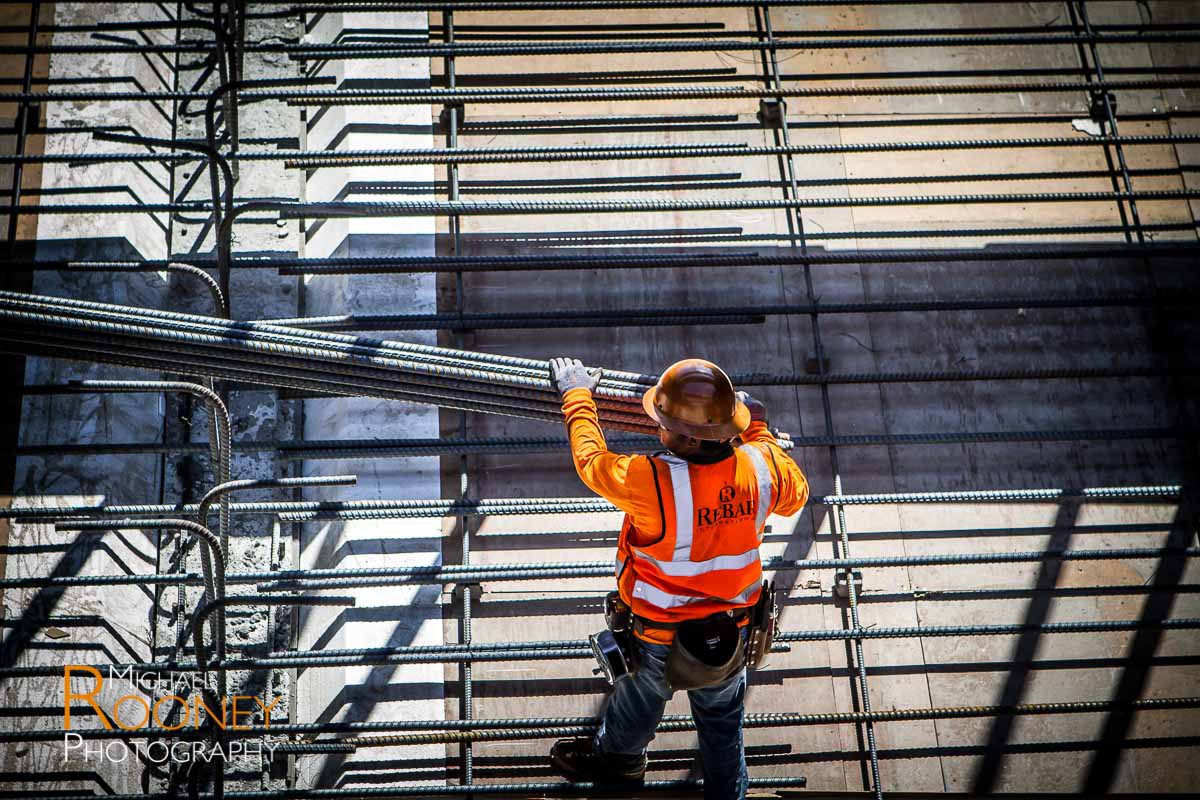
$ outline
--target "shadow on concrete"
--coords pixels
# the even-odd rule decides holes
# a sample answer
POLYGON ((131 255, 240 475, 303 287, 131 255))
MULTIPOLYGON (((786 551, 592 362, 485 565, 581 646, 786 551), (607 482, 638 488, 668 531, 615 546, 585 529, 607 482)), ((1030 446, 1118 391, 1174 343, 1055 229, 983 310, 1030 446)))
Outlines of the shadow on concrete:
MULTIPOLYGON (((1169 618, 1188 559, 1180 550, 1190 545, 1197 533, 1196 482, 1189 479, 1184 485, 1179 505, 1162 555, 1150 583, 1151 593, 1143 606, 1139 619, 1148 626, 1135 631, 1124 660, 1124 667, 1111 697, 1118 704, 1127 704, 1142 697, 1149 680, 1155 654, 1166 633, 1159 623, 1169 618)), ((1109 790, 1121 762, 1120 753, 1133 744, 1127 737, 1136 712, 1127 708, 1112 710, 1106 717, 1100 736, 1100 744, 1088 767, 1082 789, 1088 793, 1103 793, 1109 790)))
MULTIPOLYGON (((371 667, 362 683, 344 687, 313 721, 319 723, 328 722, 336 718, 340 721, 356 722, 370 719, 377 705, 386 701, 394 688, 406 689, 408 684, 392 685, 392 678, 397 669, 397 665, 380 665, 371 667)), ((384 646, 395 647, 411 645, 415 634, 423 623, 441 622, 440 587, 423 586, 419 588, 410 605, 402 608, 409 614, 407 624, 398 624, 384 646), (415 613, 421 616, 419 620, 410 620, 415 613)), ((351 761, 347 754, 330 754, 324 761, 314 783, 314 787, 340 787, 346 783, 348 773, 362 769, 363 762, 351 761)), ((359 612, 367 612, 365 619, 388 620, 398 619, 394 612, 398 607, 374 617, 369 614, 376 609, 353 609, 359 612)), ((319 641, 328 641, 329 631, 324 631, 319 641)), ((395 699, 413 699, 400 693, 395 699)), ((314 644, 313 650, 319 649, 320 644, 314 644)))
MULTIPOLYGON (((12 630, 6 637, 0 649, 0 667, 16 666, 18 660, 29 648, 34 638, 52 614, 65 593, 64 588, 44 587, 35 594, 14 622, 12 630)), ((73 538, 68 548, 50 572, 50 577, 67 577, 77 575, 84 564, 99 547, 100 536, 80 536, 73 538)))
MULTIPOLYGON (((1011 736, 1016 716, 1010 713, 1002 713, 992 720, 984 749, 986 753, 977 766, 971 790, 981 795, 991 793, 996 786, 1005 754, 1005 747, 1011 736)), ((1032 663, 1042 634, 1036 630, 1022 633, 1015 642, 1009 673, 994 705, 1010 708, 1021 703, 1029 678, 1032 663)), ((1024 623, 1038 627, 1048 621, 1055 597, 1054 593, 1064 562, 1060 558, 1041 561, 1033 586, 1036 590, 1027 608, 1024 623)), ((1069 547, 1081 504, 1080 498, 1064 498, 1060 503, 1052 533, 1045 550, 1063 550, 1069 547)))

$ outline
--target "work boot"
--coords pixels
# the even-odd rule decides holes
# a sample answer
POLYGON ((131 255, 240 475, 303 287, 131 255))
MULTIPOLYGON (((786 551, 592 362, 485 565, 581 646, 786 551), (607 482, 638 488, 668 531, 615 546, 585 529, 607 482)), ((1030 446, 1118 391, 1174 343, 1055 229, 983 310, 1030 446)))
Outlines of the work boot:
POLYGON ((563 739, 555 743, 550 752, 551 764, 570 782, 620 783, 642 783, 648 760, 644 754, 635 756, 596 752, 593 739, 589 738, 563 739))

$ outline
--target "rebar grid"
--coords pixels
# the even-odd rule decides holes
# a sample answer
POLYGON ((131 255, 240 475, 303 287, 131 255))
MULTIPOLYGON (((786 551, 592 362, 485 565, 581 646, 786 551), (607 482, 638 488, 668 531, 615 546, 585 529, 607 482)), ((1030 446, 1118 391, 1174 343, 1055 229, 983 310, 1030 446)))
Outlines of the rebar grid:
MULTIPOLYGON (((1195 143, 1195 134, 1121 136, 1111 93, 1195 88, 1195 78, 1106 80, 1098 47, 1125 42, 1193 42, 1198 30, 1090 25, 1084 2, 1068 3, 1072 25, 1049 30, 924 35, 884 31, 830 37, 803 31, 774 31, 768 6, 740 0, 493 0, 485 6, 463 2, 342 3, 291 0, 283 13, 392 9, 441 12, 440 41, 250 43, 244 40, 244 24, 257 13, 239 3, 213 3, 215 23, 175 20, 176 32, 192 26, 213 34, 213 41, 39 47, 35 12, 26 45, 0 48, 25 57, 26 74, 18 92, 0 94, 0 101, 16 102, 22 121, 34 102, 206 101, 206 144, 167 141, 169 152, 26 154, 22 131, 12 162, 16 175, 9 205, 9 256, 17 263, 16 223, 21 215, 210 211, 217 233, 216 258, 178 265, 216 288, 217 311, 228 317, 232 269, 276 269, 291 275, 417 272, 455 273, 455 309, 447 314, 262 320, 236 336, 207 318, 37 298, 7 298, 3 346, 12 351, 121 363, 170 372, 275 386, 309 396, 376 396, 429 401, 460 412, 460 441, 314 442, 285 446, 224 442, 225 454, 258 448, 294 459, 440 454, 457 457, 459 499, 440 501, 222 503, 222 533, 230 512, 274 514, 286 522, 453 515, 461 527, 462 564, 407 570, 318 570, 223 574, 225 583, 258 583, 259 592, 444 581, 461 587, 460 643, 438 647, 267 654, 265 658, 214 662, 218 668, 261 670, 344 664, 458 662, 462 677, 459 732, 378 737, 359 746, 441 741, 461 743, 461 785, 355 790, 355 797, 490 793, 507 791, 588 792, 587 785, 475 783, 471 741, 588 733, 591 720, 550 720, 536 730, 525 720, 473 720, 472 661, 588 656, 579 642, 523 642, 506 649, 472 644, 470 586, 481 581, 605 576, 610 563, 472 565, 470 527, 476 515, 610 511, 607 503, 581 500, 470 501, 468 453, 526 453, 563 446, 563 439, 497 440, 468 438, 467 410, 557 419, 556 403, 539 361, 486 357, 463 368, 462 333, 490 328, 753 323, 768 315, 809 316, 816 359, 809 375, 735 375, 738 385, 817 385, 822 397, 824 436, 795 437, 798 447, 828 447, 835 492, 819 501, 831 507, 836 558, 768 561, 770 570, 834 569, 845 575, 849 602, 843 631, 785 631, 779 641, 845 640, 853 649, 856 711, 840 715, 752 715, 747 725, 852 723, 863 728, 872 792, 883 797, 874 723, 914 719, 1097 711, 1104 703, 872 712, 862 642, 869 638, 1019 634, 1029 626, 864 628, 852 568, 1196 556, 1196 548, 1142 548, 851 558, 844 506, 862 504, 1177 498, 1181 487, 1165 486, 852 495, 842 492, 839 447, 963 442, 1084 441, 1145 437, 1195 439, 1191 428, 1006 431, 837 435, 829 387, 843 383, 1169 377, 1192 374, 1179 366, 957 371, 937 370, 840 375, 829 370, 822 345, 821 316, 842 313, 1131 306, 1160 310, 1195 298, 1165 294, 827 303, 814 291, 813 266, 934 261, 1127 257, 1194 257, 1195 245, 1150 243, 1138 201, 1195 199, 1195 190, 1135 190, 1127 148, 1195 143), (459 148, 464 103, 697 100, 707 98, 774 100, 782 111, 773 146, 712 145, 560 148, 459 148), (806 208, 1064 202, 1115 203, 1128 244, 1057 250, 1032 243, 1004 252, 812 253, 801 212, 806 208), (785 98, 1070 92, 1091 91, 1102 113, 1101 136, 792 146, 785 98), (463 218, 469 215, 727 210, 781 209, 789 222, 789 250, 733 256, 718 253, 475 257, 463 243, 463 218), (465 313, 464 272, 784 266, 804 277, 807 303, 744 307, 660 307, 601 312, 465 313), (829 200, 802 196, 795 159, 847 153, 1101 147, 1107 159, 1112 191, 861 197, 829 200), (493 203, 461 199, 459 164, 755 157, 777 160, 782 199, 493 203), (778 51, 881 47, 934 47, 950 45, 1077 47, 1083 80, 1025 81, 989 84, 785 86, 778 51), (457 82, 455 59, 500 55, 746 51, 762 61, 761 86, 612 88, 523 86, 519 75, 502 76, 512 87, 492 88, 457 82), (333 104, 390 103, 444 104, 445 148, 415 151, 335 153, 241 149, 238 105, 269 100, 326 108, 333 104), (281 219, 404 214, 447 216, 452 255, 423 259, 303 259, 234 257, 231 242, 239 215, 277 213, 281 219), (756 28, 708 38, 625 33, 624 41, 567 37, 525 41, 455 31, 454 10, 482 11, 746 7, 756 28), (237 203, 237 164, 276 159, 306 170, 337 166, 437 164, 446 166, 445 202, 362 203, 237 203), (21 169, 32 163, 182 163, 199 160, 207 167, 212 200, 206 203, 24 205, 20 193, 21 169), (35 92, 31 64, 36 53, 214 54, 221 84, 212 92, 35 92), (428 89, 293 89, 244 80, 244 53, 280 53, 302 61, 418 56, 444 59, 445 85, 428 89), (401 346, 357 337, 309 336, 301 329, 368 330, 452 330, 458 350, 401 346), (329 357, 326 374, 305 373, 300 360, 329 357), (384 369, 408 371, 411 385, 398 389, 384 369)), ((173 522, 116 518, 129 514, 200 513, 200 506, 146 505, 13 510, 0 515, 28 520, 92 516, 77 526, 91 528, 173 522)), ((652 432, 631 403, 651 379, 631 373, 607 373, 600 404, 607 423, 626 430, 652 432)), ((0 588, 111 585, 197 584, 201 576, 184 574, 2 580, 0 588)), ((205 452, 205 445, 177 448, 116 444, 26 446, 19 454, 205 452)), ((155 262, 30 262, 29 269, 134 271, 160 269, 155 262)), ((1036 631, 1062 633, 1141 629, 1139 620, 1049 623, 1036 631)), ((199 669, 205 662, 199 628, 229 597, 208 604, 196 621, 197 663, 140 664, 145 669, 199 669)), ((229 797, 339 796, 343 790, 228 792, 229 797)), ((1192 708, 1195 698, 1138 701, 1148 708, 1192 708)), ((769 5, 800 8, 845 5, 829 0, 783 0, 769 5)), ((291 725, 278 732, 334 733, 338 725, 291 725)), ((751 780, 763 788, 804 785, 801 777, 751 780)), ((339 743, 292 742, 293 752, 323 752, 339 743)), ((647 789, 693 791, 695 784, 662 780, 647 789)), ((895 183, 953 181, 954 175, 898 178, 895 183)), ((1163 628, 1194 629, 1196 619, 1167 619, 1163 628)), ((0 678, 38 674, 16 667, 0 669, 0 678)), ((863 5, 924 4, 925 0, 875 1, 863 5)), ((684 720, 668 720, 663 730, 689 730, 684 720)), ((94 26, 95 33, 129 29, 118 24, 94 26)), ((218 776, 213 797, 225 793, 218 776)))

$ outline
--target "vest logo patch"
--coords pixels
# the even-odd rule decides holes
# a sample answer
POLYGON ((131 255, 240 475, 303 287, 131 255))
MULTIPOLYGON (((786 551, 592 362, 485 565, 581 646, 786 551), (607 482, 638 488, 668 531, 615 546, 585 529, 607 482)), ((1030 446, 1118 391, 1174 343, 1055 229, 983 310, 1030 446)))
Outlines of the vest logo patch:
POLYGON ((754 517, 753 499, 748 498, 740 502, 734 502, 736 492, 732 485, 725 485, 718 491, 718 504, 711 507, 701 507, 696 509, 696 526, 707 526, 718 525, 754 517))

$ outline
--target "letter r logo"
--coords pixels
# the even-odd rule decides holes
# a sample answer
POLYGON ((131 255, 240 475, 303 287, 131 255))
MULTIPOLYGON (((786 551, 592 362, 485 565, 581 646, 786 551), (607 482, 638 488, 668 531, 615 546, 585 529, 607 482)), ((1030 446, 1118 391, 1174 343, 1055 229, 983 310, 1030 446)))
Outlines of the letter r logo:
POLYGON ((732 502, 735 492, 733 485, 724 485, 719 492, 719 502, 723 504, 732 502))

